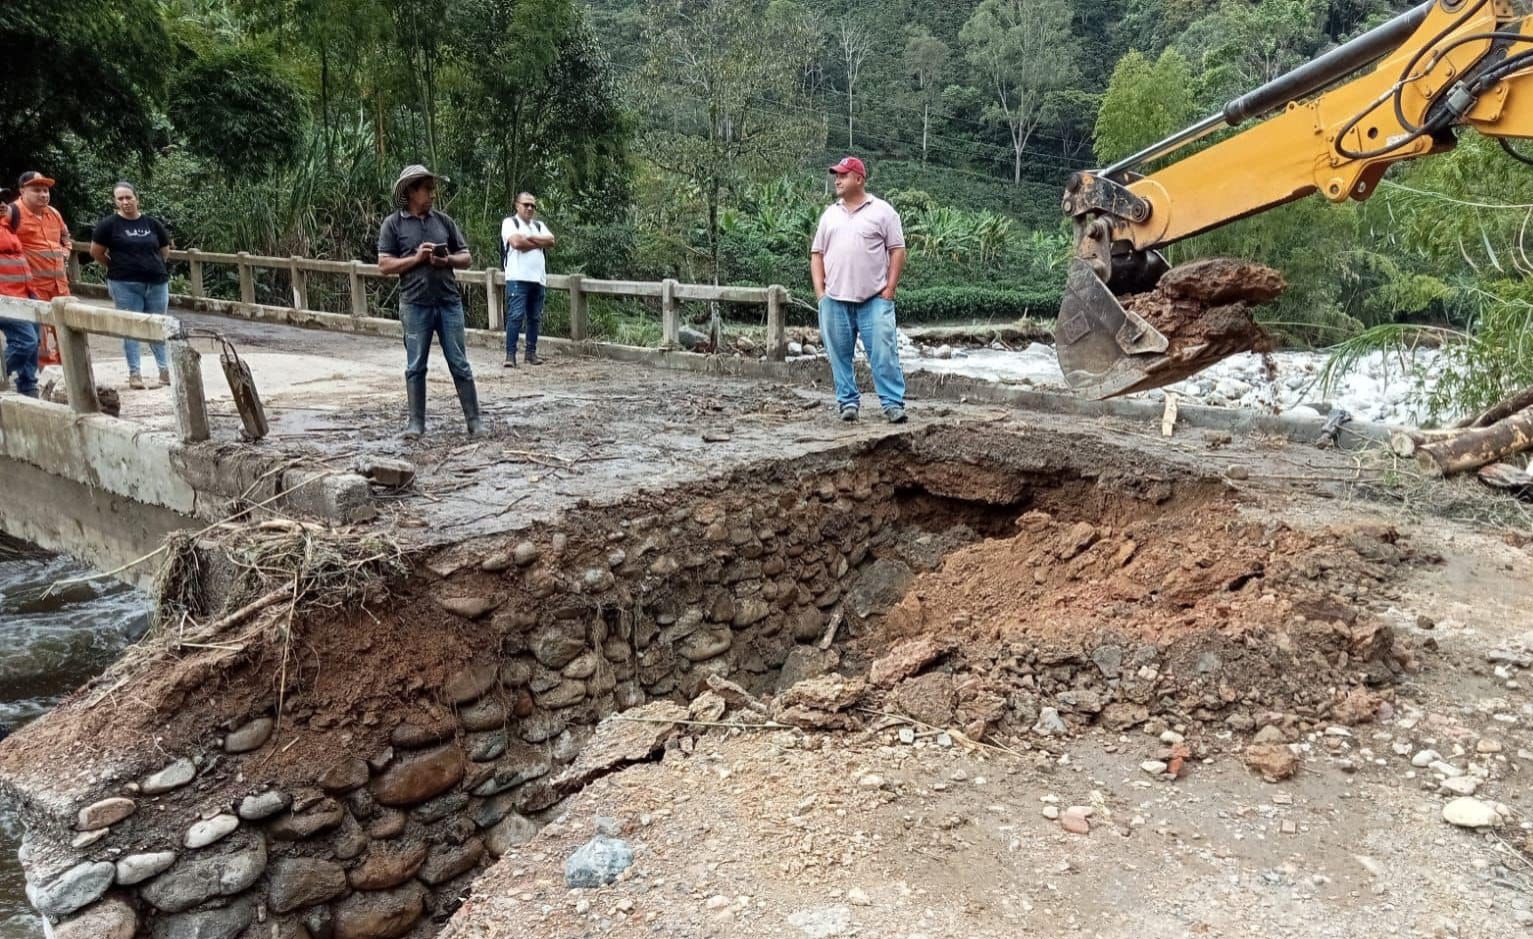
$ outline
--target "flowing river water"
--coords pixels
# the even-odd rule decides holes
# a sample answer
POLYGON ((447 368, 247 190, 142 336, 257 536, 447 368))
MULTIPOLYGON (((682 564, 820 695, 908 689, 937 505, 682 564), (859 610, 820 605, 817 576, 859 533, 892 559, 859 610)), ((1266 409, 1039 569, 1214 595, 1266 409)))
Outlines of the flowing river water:
MULTIPOLYGON (((0 534, 0 730, 14 730, 44 714, 64 696, 107 667, 127 645, 141 635, 148 626, 148 597, 109 578, 67 585, 48 595, 50 584, 89 573, 87 567, 0 534)), ((41 924, 26 902, 17 854, 21 833, 19 823, 4 805, 0 805, 0 939, 37 939, 43 935, 41 924)))

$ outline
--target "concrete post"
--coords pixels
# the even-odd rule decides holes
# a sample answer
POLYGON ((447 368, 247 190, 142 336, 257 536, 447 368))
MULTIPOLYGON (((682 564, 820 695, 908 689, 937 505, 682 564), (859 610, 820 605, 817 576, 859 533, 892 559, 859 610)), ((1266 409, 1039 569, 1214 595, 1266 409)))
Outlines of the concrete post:
POLYGON ((365 282, 361 272, 361 262, 354 260, 350 262, 349 282, 352 316, 363 317, 368 314, 368 303, 365 282))
POLYGON ((240 251, 238 255, 239 259, 237 266, 239 281, 241 302, 248 305, 254 304, 256 300, 252 267, 248 260, 249 252, 240 251))
POLYGON ((52 311, 51 319, 58 337, 66 389, 70 408, 77 413, 99 413, 99 405, 96 394, 89 348, 88 335, 64 325, 63 311, 73 298, 61 297, 51 301, 52 311))
POLYGON ((766 336, 767 355, 770 361, 785 361, 787 352, 786 323, 786 311, 787 291, 783 286, 774 284, 768 288, 767 307, 767 325, 766 336))
POLYGON ((485 284, 487 303, 487 325, 490 330, 504 329, 504 315, 505 309, 503 288, 498 288, 496 275, 504 273, 488 267, 485 271, 485 284))
POLYGON ((204 297, 204 287, 203 262, 200 257, 201 253, 199 249, 189 249, 187 252, 189 265, 190 295, 194 298, 200 299, 204 297))
POLYGON ((582 286, 582 275, 573 274, 568 276, 570 332, 570 338, 575 341, 585 341, 589 336, 587 299, 582 286))
POLYGON ((296 256, 291 256, 289 269, 294 307, 301 310, 309 308, 306 272, 300 266, 301 259, 296 256))
POLYGON ((210 438, 210 432, 199 353, 187 340, 174 340, 169 343, 172 384, 171 388, 174 401, 178 433, 181 440, 187 443, 205 441, 210 438))
POLYGON ((662 330, 663 334, 662 347, 668 349, 679 348, 679 309, 675 294, 678 284, 676 280, 668 278, 662 281, 661 286, 662 330))

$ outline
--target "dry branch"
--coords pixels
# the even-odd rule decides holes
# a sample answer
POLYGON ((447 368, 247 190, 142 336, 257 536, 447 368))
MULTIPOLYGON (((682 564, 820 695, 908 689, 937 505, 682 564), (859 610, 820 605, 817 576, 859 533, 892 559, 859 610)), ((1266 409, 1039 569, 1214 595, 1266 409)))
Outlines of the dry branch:
POLYGON ((1500 461, 1513 454, 1533 448, 1533 410, 1523 410, 1488 427, 1464 430, 1449 438, 1417 444, 1415 458, 1421 468, 1431 474, 1447 476, 1477 469, 1489 463, 1500 461))

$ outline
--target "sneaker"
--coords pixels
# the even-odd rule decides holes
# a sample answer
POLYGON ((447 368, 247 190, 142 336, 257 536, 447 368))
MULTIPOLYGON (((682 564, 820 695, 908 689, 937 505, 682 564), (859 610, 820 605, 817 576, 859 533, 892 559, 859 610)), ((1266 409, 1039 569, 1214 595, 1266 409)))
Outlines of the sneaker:
POLYGON ((158 380, 160 386, 169 386, 171 383, 170 373, 168 369, 159 369, 158 380))
POLYGON ((131 373, 128 380, 128 385, 130 389, 139 390, 144 390, 146 387, 140 374, 135 373, 131 373))
POLYGON ((840 419, 844 422, 854 422, 858 420, 859 414, 859 408, 853 405, 846 405, 841 407, 839 413, 840 419))
POLYGON ((533 365, 538 365, 545 364, 545 361, 535 354, 529 353, 525 358, 526 364, 533 365))
POLYGON ((905 423, 908 419, 904 408, 897 406, 884 409, 884 416, 889 423, 898 424, 905 423))
POLYGON ((514 358, 509 357, 503 362, 503 367, 508 369, 517 367, 517 364, 514 358))

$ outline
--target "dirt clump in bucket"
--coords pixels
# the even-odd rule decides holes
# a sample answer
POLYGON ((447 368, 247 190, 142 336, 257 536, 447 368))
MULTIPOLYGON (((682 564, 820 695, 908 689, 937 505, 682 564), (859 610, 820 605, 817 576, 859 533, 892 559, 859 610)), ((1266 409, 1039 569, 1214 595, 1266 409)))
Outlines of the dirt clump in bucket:
POLYGON ((1139 315, 1165 335, 1170 343, 1169 355, 1201 345, 1213 345, 1228 355, 1238 351, 1269 351, 1273 341, 1252 318, 1251 308, 1275 299, 1287 288, 1282 273, 1264 265, 1227 258, 1205 258, 1170 269, 1153 290, 1120 298, 1123 308, 1139 315))

